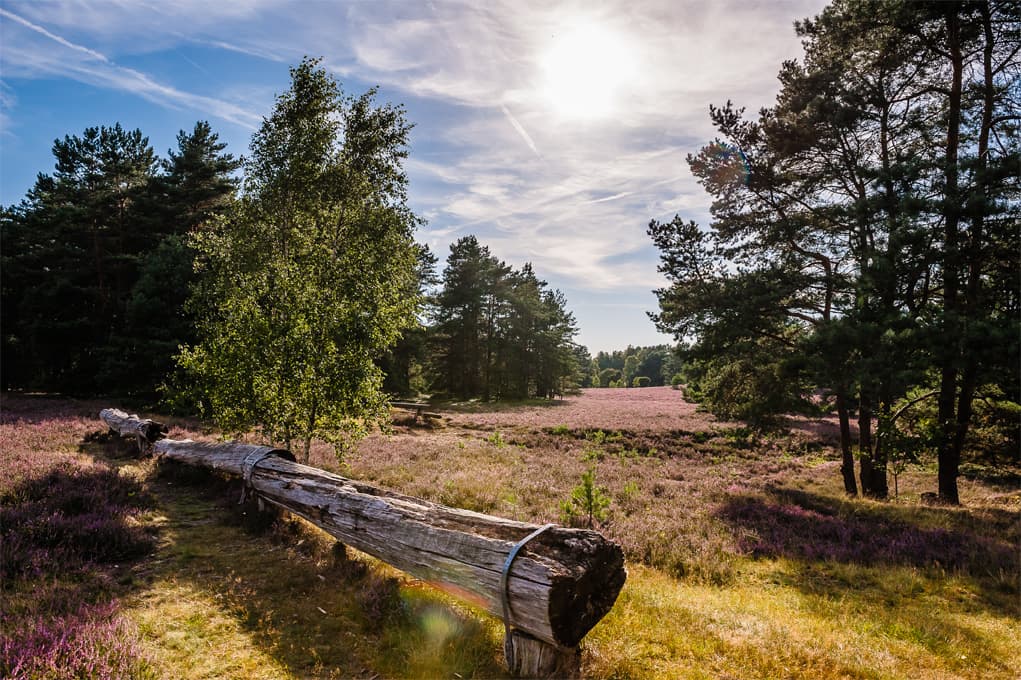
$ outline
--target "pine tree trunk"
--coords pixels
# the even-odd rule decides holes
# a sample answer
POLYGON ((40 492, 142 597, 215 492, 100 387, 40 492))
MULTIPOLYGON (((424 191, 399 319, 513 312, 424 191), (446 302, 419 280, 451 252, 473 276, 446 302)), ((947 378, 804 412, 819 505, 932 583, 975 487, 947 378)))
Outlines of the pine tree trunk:
POLYGON ((858 421, 859 429, 859 442, 860 476, 862 494, 866 496, 872 496, 874 492, 873 448, 872 437, 872 413, 869 398, 863 393, 860 397, 858 421))
POLYGON ((946 11, 947 45, 951 57, 952 75, 949 100, 945 168, 943 288, 944 292, 943 322, 944 326, 943 341, 946 345, 941 362, 938 406, 939 440, 937 448, 938 464, 938 492, 942 503, 959 504, 958 482, 960 453, 955 447, 958 417, 955 411, 958 382, 958 359, 960 355, 959 290, 959 199, 958 158, 960 133, 962 97, 963 59, 960 40, 960 19, 957 5, 948 5, 946 11))
POLYGON ((849 420, 849 411, 847 406, 846 387, 840 386, 836 393, 836 403, 840 427, 840 441, 842 456, 841 471, 843 478, 846 493, 851 496, 858 496, 858 490, 855 477, 854 462, 849 420))

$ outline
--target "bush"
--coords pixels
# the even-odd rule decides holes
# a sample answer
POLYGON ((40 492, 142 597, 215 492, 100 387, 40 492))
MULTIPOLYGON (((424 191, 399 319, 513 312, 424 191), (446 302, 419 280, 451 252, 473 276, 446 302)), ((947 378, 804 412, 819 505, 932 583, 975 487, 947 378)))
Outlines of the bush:
POLYGON ((672 377, 670 381, 671 386, 675 388, 679 388, 685 381, 683 375, 680 373, 675 373, 672 377))
POLYGON ((643 387, 649 387, 651 383, 650 377, 645 376, 636 376, 632 382, 632 387, 642 388, 643 387))
POLYGON ((704 372, 696 376, 686 384, 685 394, 715 415, 729 419, 743 420, 758 426, 768 425, 774 422, 777 416, 788 413, 805 411, 808 405, 802 395, 808 391, 796 375, 790 374, 785 363, 742 358, 732 360, 722 359, 714 360, 704 365, 704 372))

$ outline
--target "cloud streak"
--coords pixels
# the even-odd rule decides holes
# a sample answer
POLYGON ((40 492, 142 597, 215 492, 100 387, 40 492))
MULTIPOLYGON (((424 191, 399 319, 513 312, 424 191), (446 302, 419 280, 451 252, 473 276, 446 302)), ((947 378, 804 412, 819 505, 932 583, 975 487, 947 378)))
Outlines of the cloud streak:
POLYGON ((72 50, 82 53, 91 58, 104 63, 110 63, 108 59, 102 54, 93 50, 73 43, 17 15, 0 7, 0 15, 19 24, 64 46, 72 50))
POLYGON ((5 66, 15 74, 24 77, 34 72, 67 77, 100 87, 132 93, 162 106, 173 108, 182 107, 209 114, 254 131, 262 117, 227 101, 192 93, 158 82, 143 72, 118 65, 102 53, 88 47, 74 43, 1 7, 0 15, 65 48, 74 54, 83 55, 85 59, 68 58, 68 53, 57 54, 30 41, 17 42, 4 48, 5 66))
POLYGON ((523 126, 520 123, 511 113, 506 106, 501 105, 501 110, 516 132, 518 133, 535 155, 541 158, 541 156, 534 142, 523 126))

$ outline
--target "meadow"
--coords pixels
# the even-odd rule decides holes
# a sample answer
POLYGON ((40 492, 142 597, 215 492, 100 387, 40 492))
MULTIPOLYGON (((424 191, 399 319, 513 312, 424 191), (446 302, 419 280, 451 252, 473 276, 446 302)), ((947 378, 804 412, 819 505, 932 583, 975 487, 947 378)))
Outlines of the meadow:
MULTIPOLYGON (((935 487, 934 470, 922 465, 905 469, 898 481, 899 496, 884 502, 844 497, 830 422, 792 419, 783 432, 767 433, 712 419, 669 388, 588 390, 562 400, 514 405, 446 404, 441 422, 424 425, 397 411, 392 432, 373 434, 339 460, 328 445, 313 446, 312 463, 358 479, 454 506, 534 522, 589 523, 570 499, 587 474, 599 499, 592 524, 626 549, 629 578, 613 610, 584 641, 583 674, 595 678, 1013 678, 1021 675, 1020 492, 1016 473, 963 478, 961 508, 924 505, 919 496, 935 487)), ((191 469, 135 457, 129 448, 107 436, 96 414, 109 403, 5 396, 0 424, 0 509, 2 601, 0 613, 0 676, 16 678, 504 677, 499 621, 385 565, 341 546, 304 523, 237 504, 239 484, 191 469)), ((215 439, 216 433, 196 421, 170 419, 172 438, 215 439)))

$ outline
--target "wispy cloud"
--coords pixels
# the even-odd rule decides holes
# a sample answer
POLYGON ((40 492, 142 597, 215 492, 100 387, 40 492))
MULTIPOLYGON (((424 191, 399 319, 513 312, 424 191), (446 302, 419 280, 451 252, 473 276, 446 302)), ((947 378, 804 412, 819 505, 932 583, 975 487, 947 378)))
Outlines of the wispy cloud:
POLYGON ((625 191, 627 192, 622 192, 609 196, 588 201, 586 202, 590 204, 607 202, 616 200, 630 196, 635 193, 632 191, 625 191))
POLYGON ((190 42, 240 54, 251 56, 268 61, 277 62, 286 62, 288 58, 283 55, 267 49, 246 46, 228 42, 223 40, 205 40, 192 38, 181 34, 183 41, 190 42))
POLYGON ((0 81, 0 135, 7 136, 13 136, 11 129, 11 119, 10 112, 14 107, 17 100, 10 88, 2 81, 0 81))
POLYGON ((3 51, 6 70, 12 75, 24 77, 33 73, 42 73, 67 77, 101 87, 128 92, 163 106, 174 108, 187 108, 228 121, 254 131, 261 120, 260 116, 233 103, 215 98, 191 93, 157 81, 143 72, 118 65, 102 53, 64 38, 7 10, 0 8, 0 15, 65 48, 62 53, 30 40, 18 40, 8 32, 4 35, 7 41, 3 51))

